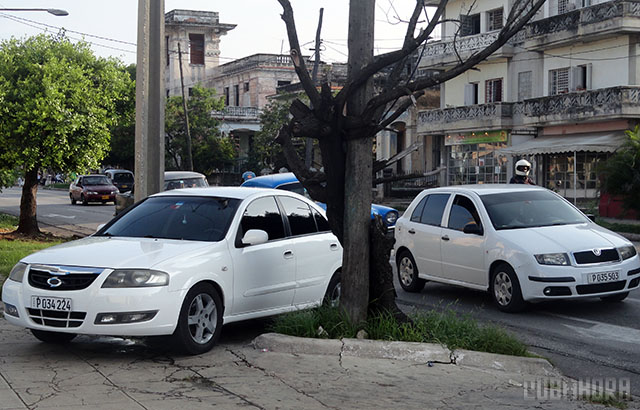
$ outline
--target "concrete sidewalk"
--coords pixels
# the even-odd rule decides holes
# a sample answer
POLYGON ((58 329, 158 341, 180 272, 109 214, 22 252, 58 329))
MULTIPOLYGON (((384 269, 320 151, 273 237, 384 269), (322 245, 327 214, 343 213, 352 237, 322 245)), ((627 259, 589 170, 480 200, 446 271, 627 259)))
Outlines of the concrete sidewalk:
POLYGON ((354 340, 318 340, 291 338, 272 334, 260 336, 250 345, 227 342, 200 356, 180 357, 151 348, 138 341, 112 338, 79 337, 67 346, 49 345, 37 342, 28 331, 12 326, 0 318, 0 409, 202 409, 206 408, 309 409, 499 409, 517 408, 556 409, 600 409, 604 407, 570 397, 550 399, 548 394, 537 394, 532 381, 539 381, 540 392, 564 380, 545 360, 525 359, 472 352, 458 352, 453 364, 451 352, 437 345, 394 343, 354 340))

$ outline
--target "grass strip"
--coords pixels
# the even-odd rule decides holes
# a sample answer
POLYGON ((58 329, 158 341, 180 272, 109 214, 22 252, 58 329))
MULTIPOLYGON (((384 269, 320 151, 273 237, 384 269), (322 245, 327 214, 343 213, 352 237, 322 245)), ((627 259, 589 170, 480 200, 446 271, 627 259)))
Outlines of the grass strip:
POLYGON ((468 314, 459 315, 451 309, 443 312, 431 311, 411 314, 412 323, 398 323, 391 314, 381 314, 369 318, 363 326, 354 326, 339 308, 320 307, 316 309, 294 312, 276 317, 270 327, 271 331, 292 336, 335 339, 346 338, 355 338, 358 331, 364 328, 369 339, 395 341, 438 343, 452 349, 462 349, 518 356, 533 356, 527 352, 527 346, 505 330, 495 325, 481 325, 468 314))

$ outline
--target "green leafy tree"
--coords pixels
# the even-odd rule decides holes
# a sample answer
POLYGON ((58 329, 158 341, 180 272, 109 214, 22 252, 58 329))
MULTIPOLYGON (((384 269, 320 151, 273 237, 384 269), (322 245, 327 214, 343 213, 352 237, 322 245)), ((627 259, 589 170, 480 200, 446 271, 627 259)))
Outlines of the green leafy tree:
POLYGON ((115 109, 117 116, 115 125, 111 129, 111 133, 110 150, 103 163, 127 169, 133 170, 135 165, 135 139, 136 103, 136 92, 135 88, 136 68, 134 64, 121 68, 130 78, 126 86, 125 92, 127 97, 116 101, 115 109))
POLYGON ((21 169, 24 173, 24 183, 21 200, 18 232, 29 235, 39 234, 36 213, 37 176, 40 168, 47 168, 69 172, 81 172, 90 168, 97 168, 109 148, 110 128, 117 123, 116 106, 120 100, 127 98, 126 90, 131 81, 122 69, 122 64, 116 60, 97 58, 85 42, 74 43, 63 37, 39 35, 30 38, 6 40, 0 43, 0 168, 4 170, 21 169))
MULTIPOLYGON (((233 142, 230 138, 221 135, 219 128, 219 121, 212 116, 212 111, 218 111, 224 109, 224 103, 222 99, 216 96, 215 90, 205 88, 196 84, 192 89, 192 93, 187 102, 190 130, 192 141, 192 151, 194 170, 209 175, 217 169, 221 169, 232 162, 236 155, 233 142)), ((186 135, 184 123, 184 114, 181 95, 167 98, 165 113, 165 167, 169 170, 178 170, 185 169, 186 165, 187 151, 186 135)))
POLYGON ((629 130, 625 131, 628 139, 620 149, 599 167, 600 174, 602 178, 602 188, 604 192, 622 197, 624 206, 628 209, 632 209, 640 213, 640 126, 636 126, 633 130, 629 130))

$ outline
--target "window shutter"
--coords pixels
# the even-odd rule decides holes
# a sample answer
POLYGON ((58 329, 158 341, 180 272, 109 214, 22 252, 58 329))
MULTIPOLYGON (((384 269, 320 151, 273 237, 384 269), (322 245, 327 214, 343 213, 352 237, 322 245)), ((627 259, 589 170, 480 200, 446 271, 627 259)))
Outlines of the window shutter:
POLYGON ((592 63, 588 63, 586 66, 586 82, 585 86, 587 90, 591 90, 592 88, 592 63))
POLYGON ((570 91, 576 91, 577 89, 582 87, 581 80, 582 68, 580 67, 571 67, 569 75, 570 89, 570 91))
POLYGON ((465 84, 464 91, 464 104, 465 106, 469 106, 474 104, 474 84, 465 84))

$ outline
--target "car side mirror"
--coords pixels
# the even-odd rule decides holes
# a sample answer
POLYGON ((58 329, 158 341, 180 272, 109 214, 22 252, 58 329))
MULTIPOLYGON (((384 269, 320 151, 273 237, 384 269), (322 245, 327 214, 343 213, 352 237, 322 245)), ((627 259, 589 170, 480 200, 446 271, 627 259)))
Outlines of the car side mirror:
POLYGON ((592 222, 596 222, 596 215, 594 214, 589 213, 585 214, 592 222))
POLYGON ((244 246, 257 245, 261 244, 266 243, 269 239, 267 232, 257 229, 251 229, 246 232, 241 241, 244 246))
POLYGON ((483 235, 483 230, 481 226, 473 222, 469 222, 471 223, 466 224, 463 229, 463 233, 468 234, 483 235))

